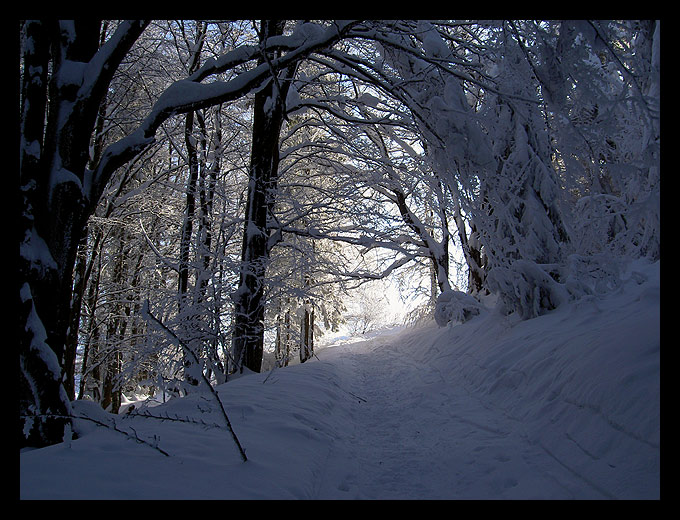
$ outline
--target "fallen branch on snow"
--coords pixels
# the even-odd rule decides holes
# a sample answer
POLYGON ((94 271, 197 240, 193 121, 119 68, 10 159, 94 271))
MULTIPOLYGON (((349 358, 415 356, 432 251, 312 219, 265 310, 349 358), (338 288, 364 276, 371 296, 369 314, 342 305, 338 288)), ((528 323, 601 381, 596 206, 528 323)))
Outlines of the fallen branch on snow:
POLYGON ((111 425, 90 417, 84 416, 53 414, 36 414, 34 415, 21 415, 20 417, 24 418, 45 417, 73 419, 80 419, 92 422, 98 425, 109 429, 126 436, 131 439, 141 444, 144 444, 158 451, 166 457, 171 457, 168 453, 157 446, 158 438, 154 436, 154 443, 152 443, 139 437, 136 431, 132 427, 131 429, 134 435, 124 430, 119 429, 115 423, 111 425))

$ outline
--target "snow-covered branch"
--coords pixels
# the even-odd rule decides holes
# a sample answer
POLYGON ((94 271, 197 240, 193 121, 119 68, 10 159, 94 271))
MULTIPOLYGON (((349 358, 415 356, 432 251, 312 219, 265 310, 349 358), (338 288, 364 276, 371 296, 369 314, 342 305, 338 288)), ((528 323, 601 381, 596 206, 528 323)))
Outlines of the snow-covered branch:
MULTIPOLYGON (((271 78, 270 64, 264 63, 244 72, 229 81, 198 82, 212 75, 221 73, 242 63, 247 58, 254 58, 257 54, 254 49, 246 47, 227 54, 223 60, 211 60, 190 77, 173 83, 162 93, 147 116, 137 129, 126 137, 108 147, 93 175, 93 186, 101 188, 115 170, 140 152, 155 139, 155 134, 160 125, 171 116, 235 100, 256 89, 271 78)), ((297 39, 299 46, 282 56, 272 60, 271 65, 277 69, 283 69, 303 58, 312 52, 333 44, 343 37, 356 22, 331 23, 323 32, 313 38, 297 39)), ((95 197, 102 192, 94 191, 95 197)))

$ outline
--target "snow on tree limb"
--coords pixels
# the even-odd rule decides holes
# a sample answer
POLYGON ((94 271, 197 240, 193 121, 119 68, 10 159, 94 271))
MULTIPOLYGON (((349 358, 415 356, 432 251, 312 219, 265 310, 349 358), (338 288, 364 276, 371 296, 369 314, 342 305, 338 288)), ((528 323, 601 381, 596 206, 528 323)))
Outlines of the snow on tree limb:
MULTIPOLYGON (((174 115, 234 100, 254 90, 270 78, 270 65, 265 63, 242 73, 228 81, 216 81, 206 84, 198 82, 208 77, 231 69, 245 60, 255 58, 256 54, 252 48, 244 47, 228 53, 219 60, 211 60, 187 79, 176 81, 164 91, 138 129, 126 137, 108 147, 93 175, 94 196, 101 193, 101 185, 105 183, 113 171, 139 153, 154 140, 156 131, 163 121, 174 115)), ((299 36, 285 41, 298 43, 299 45, 283 56, 272 61, 272 65, 278 69, 284 68, 314 51, 334 43, 343 37, 357 21, 331 23, 326 30, 316 37, 302 40, 299 36)))

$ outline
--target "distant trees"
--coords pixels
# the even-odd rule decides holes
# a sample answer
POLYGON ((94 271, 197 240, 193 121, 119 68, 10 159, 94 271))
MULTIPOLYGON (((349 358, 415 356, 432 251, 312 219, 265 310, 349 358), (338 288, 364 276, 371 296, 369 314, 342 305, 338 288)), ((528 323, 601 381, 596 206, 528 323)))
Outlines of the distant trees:
POLYGON ((381 286, 373 287, 371 281, 366 284, 363 284, 359 289, 353 292, 354 297, 351 306, 348 310, 346 317, 349 331, 354 334, 358 334, 362 335, 380 328, 389 322, 389 317, 388 310, 390 306, 390 302, 384 293, 379 293, 381 286))
POLYGON ((20 434, 23 444, 44 445, 60 441, 73 398, 88 396, 116 413, 125 391, 189 393, 204 379, 219 385, 235 370, 260 370, 268 341, 280 367, 297 355, 302 363, 312 356, 316 335, 349 317, 340 294, 362 282, 413 268, 432 280, 430 313, 439 294, 443 304, 478 309, 472 300, 454 292, 461 288, 476 297, 494 292, 509 311, 530 319, 582 294, 616 286, 621 262, 633 257, 659 258, 659 23, 654 21, 247 21, 26 21, 21 22, 20 173, 20 434), (177 338, 147 326, 143 305, 177 338), (458 252, 467 272, 461 276, 452 253, 458 252))

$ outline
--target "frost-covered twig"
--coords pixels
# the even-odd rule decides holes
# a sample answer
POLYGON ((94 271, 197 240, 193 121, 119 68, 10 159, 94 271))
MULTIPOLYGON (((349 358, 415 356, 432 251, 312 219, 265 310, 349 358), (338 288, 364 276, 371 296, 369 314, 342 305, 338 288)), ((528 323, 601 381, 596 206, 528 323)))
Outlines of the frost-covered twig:
MULTIPOLYGON (((149 302, 147 299, 142 306, 142 315, 155 323, 184 349, 187 354, 192 357, 196 365, 200 366, 200 361, 193 350, 188 347, 179 337, 152 314, 149 309, 149 302)), ((223 404, 217 392, 212 386, 201 369, 201 377, 208 388, 219 405, 223 417, 234 441, 244 462, 248 460, 241 444, 233 429, 223 404)))

